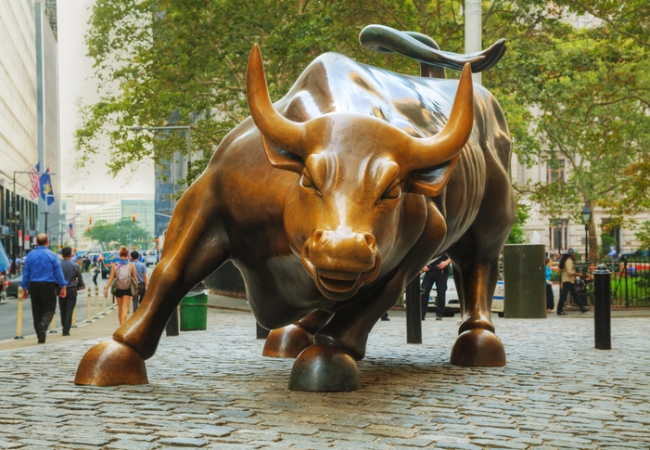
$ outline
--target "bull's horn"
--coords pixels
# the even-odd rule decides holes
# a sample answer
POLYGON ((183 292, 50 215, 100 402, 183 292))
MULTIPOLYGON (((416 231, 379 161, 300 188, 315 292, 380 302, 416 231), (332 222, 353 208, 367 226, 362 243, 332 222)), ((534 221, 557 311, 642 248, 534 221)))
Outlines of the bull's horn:
POLYGON ((249 57, 247 72, 247 98, 252 118, 258 128, 266 138, 276 145, 290 152, 300 155, 303 150, 304 128, 302 124, 289 120, 277 112, 272 103, 268 91, 261 52, 258 45, 254 44, 249 57))
POLYGON ((424 139, 412 138, 410 152, 410 170, 418 170, 435 166, 451 159, 459 153, 470 137, 474 122, 474 112, 473 89, 470 64, 466 63, 462 71, 458 88, 448 122, 438 134, 424 139))

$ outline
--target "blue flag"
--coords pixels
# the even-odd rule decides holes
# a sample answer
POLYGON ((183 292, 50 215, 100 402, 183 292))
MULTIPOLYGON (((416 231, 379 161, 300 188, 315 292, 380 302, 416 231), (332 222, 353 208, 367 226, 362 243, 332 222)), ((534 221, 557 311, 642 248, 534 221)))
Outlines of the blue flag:
POLYGON ((10 265, 4 249, 2 244, 0 241, 0 272, 7 271, 10 267, 10 265))
POLYGON ((42 174, 40 178, 40 184, 41 196, 47 203, 47 205, 51 205, 54 201, 52 186, 51 182, 51 178, 49 174, 49 168, 47 168, 46 173, 42 174))

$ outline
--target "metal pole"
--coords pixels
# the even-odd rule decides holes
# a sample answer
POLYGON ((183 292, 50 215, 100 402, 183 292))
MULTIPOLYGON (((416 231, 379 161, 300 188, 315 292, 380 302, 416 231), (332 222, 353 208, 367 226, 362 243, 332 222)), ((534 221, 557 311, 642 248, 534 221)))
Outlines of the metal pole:
POLYGON ((594 310, 595 340, 595 348, 600 349, 611 349, 611 312, 610 308, 611 302, 611 273, 604 264, 600 264, 594 274, 594 287, 595 291, 594 310))
POLYGON ((188 186, 190 185, 189 181, 191 166, 191 129, 189 126, 186 133, 187 145, 188 162, 187 163, 187 174, 186 178, 188 186))
MULTIPOLYGON (((482 48, 482 15, 481 0, 465 0, 465 53, 471 53, 480 51, 482 48)), ((474 83, 481 84, 482 80, 481 73, 473 73, 472 78, 474 83)))
POLYGON ((269 336, 270 330, 263 328, 260 324, 256 322, 256 339, 265 339, 269 336))
POLYGON ((20 287, 18 287, 18 295, 17 314, 16 331, 16 335, 13 339, 20 340, 24 339, 23 334, 22 326, 23 320, 23 289, 20 287))
POLYGON ((586 248, 585 253, 586 270, 588 274, 589 272, 589 250, 588 231, 588 224, 589 223, 585 224, 586 248))
POLYGON ((420 290, 420 279, 419 274, 407 285, 406 292, 406 314, 407 336, 407 343, 420 344, 422 343, 422 328, 420 290))
POLYGON ((16 195, 16 173, 14 170, 13 177, 12 205, 12 221, 13 233, 11 241, 12 245, 11 251, 12 257, 11 274, 15 276, 17 267, 16 260, 16 252, 18 243, 17 240, 17 231, 18 229, 16 221, 17 196, 16 195))
POLYGON ((625 278, 625 307, 628 308, 630 307, 630 298, 629 293, 627 289, 627 259, 626 257, 623 261, 623 275, 625 278))
POLYGON ((179 336, 179 325, 178 308, 176 307, 173 311, 171 316, 166 326, 166 336, 179 336))

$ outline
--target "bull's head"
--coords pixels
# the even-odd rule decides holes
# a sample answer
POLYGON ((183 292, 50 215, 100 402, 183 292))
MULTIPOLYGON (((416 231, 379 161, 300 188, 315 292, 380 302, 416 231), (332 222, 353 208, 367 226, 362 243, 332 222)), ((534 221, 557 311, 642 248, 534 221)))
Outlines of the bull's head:
POLYGON ((474 124, 472 84, 469 65, 465 65, 448 123, 437 135, 425 138, 415 138, 382 120, 370 116, 348 113, 330 113, 302 123, 289 120, 276 111, 270 100, 259 47, 255 45, 250 55, 247 76, 247 95, 252 117, 261 134, 267 157, 274 167, 298 173, 300 177, 294 189, 288 194, 284 216, 286 231, 292 247, 324 296, 331 300, 339 301, 351 298, 360 287, 373 281, 380 271, 382 258, 389 254, 397 238, 406 192, 435 196, 444 189, 458 155, 470 136, 474 124), (425 170, 429 176, 421 176, 425 170))

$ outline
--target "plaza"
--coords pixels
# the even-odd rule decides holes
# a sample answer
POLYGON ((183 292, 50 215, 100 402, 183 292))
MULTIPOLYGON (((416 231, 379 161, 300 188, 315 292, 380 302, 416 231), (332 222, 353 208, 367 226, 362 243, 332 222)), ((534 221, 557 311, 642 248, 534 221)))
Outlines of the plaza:
POLYGON ((11 342, 0 342, 0 448, 110 448, 133 449, 180 448, 250 449, 319 448, 362 449, 446 448, 459 449, 502 448, 522 449, 543 448, 648 448, 650 444, 650 345, 645 337, 650 329, 648 317, 623 317, 616 311, 612 320, 612 350, 605 351, 593 349, 593 313, 529 320, 494 318, 496 329, 506 348, 507 366, 500 368, 466 368, 449 365, 449 353, 456 335, 458 318, 423 322, 423 345, 406 344, 405 320, 402 312, 391 312, 391 321, 377 323, 370 335, 367 357, 359 363, 363 388, 351 393, 309 393, 288 391, 287 386, 293 360, 261 357, 263 341, 255 339, 255 322, 249 311, 227 307, 244 301, 224 300, 227 309, 209 309, 207 331, 181 332, 179 337, 163 337, 155 356, 147 361, 149 385, 108 387, 74 386, 73 381, 78 362, 89 347, 108 338, 117 321, 115 311, 100 321, 72 332, 84 338, 65 342, 61 336, 36 347, 34 337, 27 337, 24 348, 9 349, 11 342))

